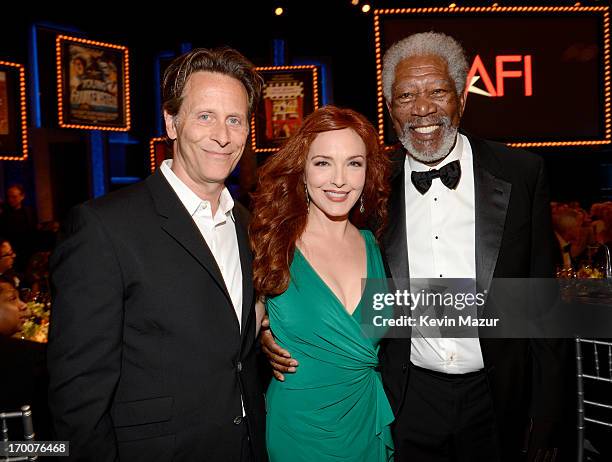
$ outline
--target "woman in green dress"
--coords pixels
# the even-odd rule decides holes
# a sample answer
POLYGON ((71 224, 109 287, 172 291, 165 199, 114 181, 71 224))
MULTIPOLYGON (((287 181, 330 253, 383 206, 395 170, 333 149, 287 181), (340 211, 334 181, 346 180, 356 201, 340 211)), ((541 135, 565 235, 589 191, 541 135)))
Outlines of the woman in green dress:
POLYGON ((351 110, 327 106, 314 112, 280 151, 267 160, 261 170, 257 190, 253 196, 254 208, 250 234, 254 255, 254 282, 259 295, 265 298, 271 328, 279 344, 291 352, 300 365, 298 372, 281 381, 272 380, 267 393, 267 442, 270 461, 311 461, 380 462, 392 460, 393 448, 390 429, 393 415, 385 394, 380 376, 376 370, 379 339, 363 328, 361 319, 371 311, 372 294, 383 289, 385 273, 376 237, 380 236, 386 218, 388 160, 378 145, 376 131, 363 116, 351 110), (357 229, 365 223, 375 223, 374 233, 357 229))

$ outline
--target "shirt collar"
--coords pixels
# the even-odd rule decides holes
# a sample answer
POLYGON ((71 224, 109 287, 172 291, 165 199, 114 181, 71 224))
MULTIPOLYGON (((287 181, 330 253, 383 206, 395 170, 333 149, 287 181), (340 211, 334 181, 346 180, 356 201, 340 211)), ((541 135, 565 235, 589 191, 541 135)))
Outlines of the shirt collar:
POLYGON ((432 167, 417 160, 411 155, 407 154, 406 157, 405 167, 407 171, 428 171, 434 168, 438 169, 449 163, 462 158, 464 141, 463 140, 463 135, 457 133, 456 141, 454 146, 450 153, 436 166, 432 167))
MULTIPOLYGON (((204 201, 187 186, 172 170, 172 159, 167 159, 162 162, 160 169, 162 173, 183 204, 190 216, 194 215, 202 203, 206 203, 210 205, 210 201, 204 201)), ((233 211, 234 201, 226 186, 224 187, 219 198, 219 206, 217 210, 217 214, 229 215, 234 220, 233 211)))
POLYGON ((233 213, 234 201, 227 187, 224 187, 221 193, 219 201, 219 211, 227 216, 228 214, 233 218, 233 213))

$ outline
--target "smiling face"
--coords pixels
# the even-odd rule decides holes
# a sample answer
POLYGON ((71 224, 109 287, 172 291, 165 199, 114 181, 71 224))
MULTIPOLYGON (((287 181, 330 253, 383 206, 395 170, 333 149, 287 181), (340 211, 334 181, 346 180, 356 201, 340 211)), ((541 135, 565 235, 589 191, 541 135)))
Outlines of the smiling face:
POLYGON ((363 191, 366 175, 366 146, 358 134, 351 128, 340 129, 319 133, 311 144, 307 156, 305 168, 305 181, 311 202, 309 214, 323 214, 332 219, 346 219, 363 191))
POLYGON ((223 74, 208 72, 194 72, 185 85, 181 106, 176 117, 164 112, 167 134, 174 142, 174 157, 172 169, 179 178, 193 190, 221 186, 237 164, 243 152, 249 131, 247 92, 243 84, 234 78, 223 74))
POLYGON ((458 95, 454 82, 449 74, 446 62, 440 57, 432 55, 413 56, 400 61, 395 70, 395 77, 392 89, 392 101, 387 104, 398 137, 411 156, 424 163, 438 162, 449 154, 454 145, 464 105, 464 97, 458 95))
POLYGON ((20 330, 28 315, 27 305, 21 300, 17 291, 10 283, 4 282, 0 282, 0 335, 10 336, 20 330))

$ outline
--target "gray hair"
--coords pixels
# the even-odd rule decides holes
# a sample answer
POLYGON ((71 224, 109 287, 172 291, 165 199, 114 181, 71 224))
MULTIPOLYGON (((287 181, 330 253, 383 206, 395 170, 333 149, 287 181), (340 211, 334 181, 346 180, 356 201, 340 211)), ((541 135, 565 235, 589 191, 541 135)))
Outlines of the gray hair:
POLYGON ((392 89, 395 77, 395 70, 397 65, 406 58, 414 56, 434 55, 443 59, 447 64, 448 70, 457 90, 457 94, 461 96, 465 88, 468 69, 468 63, 463 48, 455 39, 445 34, 431 31, 431 32, 413 34, 393 44, 386 52, 383 58, 383 69, 382 76, 384 97, 390 103, 392 99, 392 89))

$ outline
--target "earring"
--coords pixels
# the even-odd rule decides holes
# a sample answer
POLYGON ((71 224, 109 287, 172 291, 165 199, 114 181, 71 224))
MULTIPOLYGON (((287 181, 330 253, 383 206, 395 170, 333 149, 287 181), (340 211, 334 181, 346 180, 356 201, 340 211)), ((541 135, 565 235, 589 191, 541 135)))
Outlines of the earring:
POLYGON ((365 212, 365 208, 363 202, 363 195, 361 195, 360 198, 360 204, 359 211, 363 214, 365 212))
POLYGON ((306 183, 304 183, 305 195, 306 196, 307 210, 309 213, 310 200, 306 183))

